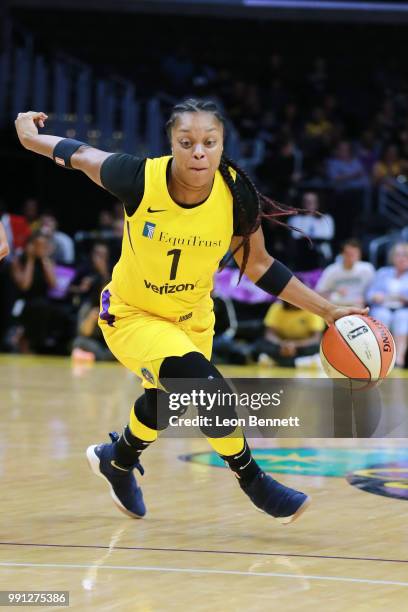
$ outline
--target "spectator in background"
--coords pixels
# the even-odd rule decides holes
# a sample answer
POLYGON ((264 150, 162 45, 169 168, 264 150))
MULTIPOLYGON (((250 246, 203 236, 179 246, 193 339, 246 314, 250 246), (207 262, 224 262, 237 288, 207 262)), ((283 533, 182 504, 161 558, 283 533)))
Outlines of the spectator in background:
POLYGON ((110 243, 110 260, 113 267, 114 263, 120 258, 122 247, 122 243, 124 228, 124 214, 120 218, 116 218, 113 223, 112 228, 112 235, 110 243))
POLYGON ((32 232, 37 231, 40 227, 39 204, 37 198, 30 197, 25 200, 22 207, 22 213, 26 220, 32 232))
POLYGON ((3 337, 10 324, 12 306, 15 298, 13 290, 14 286, 10 277, 10 264, 6 257, 10 254, 9 240, 4 226, 0 219, 0 351, 3 343, 3 337))
POLYGON ((341 251, 341 258, 326 268, 319 280, 315 289, 319 293, 332 302, 341 305, 348 305, 365 306, 365 294, 375 275, 375 269, 371 263, 361 261, 361 255, 362 255, 360 242, 354 239, 349 239, 343 243, 341 251))
POLYGON ((318 194, 314 192, 304 192, 302 199, 302 207, 306 213, 296 215, 289 218, 288 224, 299 231, 292 230, 292 237, 294 241, 294 255, 295 259, 294 264, 296 270, 303 271, 307 271, 323 267, 332 259, 331 242, 334 236, 335 227, 332 216, 328 214, 319 214, 320 203, 318 194), (311 245, 308 237, 313 241, 311 245))
POLYGON ((306 123, 305 128, 305 134, 306 138, 311 139, 316 139, 321 141, 325 141, 330 134, 333 127, 331 122, 327 120, 326 115, 324 111, 321 107, 315 107, 312 112, 311 119, 306 123))
POLYGON ((75 276, 68 290, 73 297, 74 305, 78 307, 85 302, 89 302, 94 303, 94 295, 99 296, 102 289, 109 281, 111 272, 109 247, 104 243, 97 240, 93 246, 89 257, 83 265, 79 267, 75 276))
POLYGON ((258 132, 257 136, 259 140, 261 140, 265 147, 271 149, 271 148, 275 141, 275 135, 277 124, 276 118, 274 112, 269 109, 261 116, 258 126, 258 132))
POLYGON ((408 161, 408 120, 406 120, 404 125, 402 126, 400 131, 398 135, 398 141, 402 159, 403 159, 404 167, 405 172, 406 172, 408 161))
POLYGON ((89 263, 85 263, 78 271, 69 291, 75 296, 77 305, 80 304, 77 319, 77 334, 72 346, 72 358, 78 361, 99 361, 114 360, 113 355, 107 347, 98 323, 100 293, 109 280, 111 272, 109 247, 104 243, 99 241, 93 244, 89 263))
POLYGON ((318 316, 307 311, 302 310, 288 303, 276 301, 269 309, 264 320, 264 324, 266 329, 264 338, 256 342, 253 349, 253 355, 256 360, 261 355, 267 355, 278 365, 282 367, 295 367, 298 358, 303 357, 318 356, 321 336, 325 326, 324 320, 318 316))
POLYGON ((246 138, 253 138, 256 134, 259 124, 259 120, 261 116, 261 103, 259 87, 256 84, 252 83, 247 85, 246 94, 240 110, 241 117, 240 115, 239 129, 241 137, 246 138))
POLYGON ((280 127, 282 132, 287 134, 296 139, 300 136, 302 124, 299 114, 299 110, 297 104, 293 101, 286 104, 282 111, 282 115, 280 119, 280 127))
POLYGON ((14 260, 12 265, 13 273, 13 277, 20 290, 24 292, 27 297, 35 297, 38 295, 43 295, 46 289, 55 287, 54 265, 50 256, 52 251, 52 245, 49 236, 41 230, 31 236, 22 255, 14 260))
POLYGON ((301 151, 297 146, 293 139, 288 139, 283 141, 280 148, 280 152, 276 160, 274 169, 278 174, 281 192, 286 195, 285 200, 289 198, 291 194, 291 188, 296 188, 296 187, 302 176, 302 168, 303 156, 301 151), (286 185, 285 182, 285 172, 286 174, 286 185))
POLYGON ((272 108, 277 109, 279 113, 288 102, 289 97, 288 92, 283 83, 281 78, 273 78, 270 83, 267 91, 265 91, 266 99, 265 97, 266 106, 272 108))
POLYGON ((327 176, 334 191, 333 206, 332 210, 336 225, 336 243, 341 242, 351 234, 359 236, 361 225, 357 221, 366 203, 368 195, 369 183, 368 178, 365 174, 363 166, 358 158, 353 155, 350 143, 346 141, 341 141, 337 147, 335 156, 328 161, 327 168, 327 176))
POLYGON ((106 209, 101 209, 98 215, 98 218, 97 229, 101 231, 102 232, 112 230, 113 222, 114 221, 113 217, 112 212, 106 209))
POLYGON ((228 113, 231 120, 235 125, 239 125, 240 120, 242 113, 242 108, 244 104, 246 98, 247 92, 247 84, 243 80, 239 79, 233 79, 229 99, 229 108, 228 113))
POLYGON ((217 80, 218 76, 217 71, 210 65, 204 59, 195 65, 194 75, 192 80, 194 95, 199 98, 208 96, 212 86, 214 86, 217 80))
POLYGON ((381 268, 377 273, 367 293, 367 301, 371 306, 370 315, 382 321, 393 333, 396 345, 396 366, 404 368, 408 337, 408 242, 402 242, 394 245, 390 253, 390 260, 392 265, 381 268))
POLYGON ((48 235, 40 231, 30 238, 25 248, 24 253, 13 260, 11 269, 13 279, 21 294, 21 299, 15 304, 14 313, 22 323, 24 330, 24 341, 20 348, 25 352, 50 352, 61 350, 68 340, 71 331, 67 317, 59 305, 48 298, 48 291, 55 287, 56 282, 54 264, 51 258, 52 245, 48 235))
POLYGON ((215 318, 212 361, 217 364, 227 363, 231 364, 244 365, 250 361, 251 353, 251 345, 235 339, 238 328, 238 321, 233 301, 230 298, 213 295, 214 310, 215 318))
POLYGON ((333 130, 333 122, 338 122, 340 115, 338 107, 338 101, 337 97, 333 94, 327 93, 323 99, 322 107, 324 112, 327 119, 332 125, 333 130))
POLYGON ((267 68, 267 76, 268 80, 274 78, 282 78, 285 72, 285 69, 283 65, 283 59, 281 55, 275 52, 268 57, 267 68))
POLYGON ((328 85, 328 78, 327 63, 325 58, 321 57, 318 57, 314 59, 312 70, 307 76, 307 81, 311 91, 311 97, 320 96, 324 95, 326 93, 328 85))
POLYGON ((41 231, 49 236, 52 247, 52 257, 57 264, 66 265, 74 264, 75 254, 74 242, 70 236, 62 232, 58 231, 58 223, 54 213, 46 211, 40 216, 40 227, 41 231))
POLYGON ((112 226, 113 236, 121 240, 122 240, 124 228, 124 219, 123 215, 119 218, 114 219, 112 226))
POLYGON ((21 252, 31 234, 30 228, 25 218, 21 215, 10 214, 6 212, 6 207, 4 202, 0 199, 0 222, 2 222, 9 246, 9 249, 12 254, 16 252, 21 252))
POLYGON ((364 189, 368 183, 363 167, 359 159, 353 155, 350 143, 347 141, 342 141, 337 146, 334 157, 328 160, 327 173, 332 186, 335 191, 343 191, 360 189, 364 189))
POLYGON ((327 184, 326 175, 325 161, 327 153, 332 147, 332 138, 334 131, 334 125, 327 120, 325 113, 321 107, 315 107, 312 111, 311 117, 304 127, 302 134, 301 145, 305 158, 305 174, 313 181, 309 184, 311 188, 317 189, 318 182, 315 181, 320 173, 323 175, 323 182, 327 184), (320 170, 317 168, 321 166, 320 170))
POLYGON ((113 221, 118 220, 123 220, 124 216, 124 207, 122 202, 121 201, 117 201, 113 203, 112 211, 113 221))
POLYGON ((376 141, 374 133, 372 130, 365 130, 362 135, 357 147, 357 156, 364 169, 364 171, 367 176, 371 176, 373 171, 373 167, 378 159, 378 144, 376 141))
POLYGON ((7 236, 3 225, 0 220, 0 260, 1 260, 8 255, 10 251, 7 236))
POLYGON ((101 330, 98 325, 99 309, 99 294, 94 293, 90 300, 83 303, 78 313, 77 322, 77 335, 73 342, 71 355, 74 360, 79 361, 111 361, 116 359, 107 347, 101 330))
POLYGON ((382 108, 375 118, 374 126, 378 135, 384 142, 392 140, 396 125, 396 121, 395 106, 393 100, 387 98, 383 103, 382 108))
POLYGON ((376 186, 388 185, 392 186, 392 181, 402 174, 403 170, 403 161, 400 159, 398 146, 394 144, 390 144, 385 147, 379 160, 375 164, 373 168, 372 175, 373 181, 376 186))
POLYGON ((302 173, 302 153, 296 146, 293 140, 288 139, 280 143, 278 151, 275 155, 266 156, 263 163, 258 168, 258 176, 263 183, 269 184, 273 191, 274 198, 284 202, 288 201, 290 189, 297 184, 301 177, 302 173))
POLYGON ((178 92, 188 90, 191 85, 194 72, 194 65, 188 50, 185 46, 180 46, 172 55, 168 55, 163 58, 162 65, 162 70, 167 82, 167 85, 171 92, 178 92))

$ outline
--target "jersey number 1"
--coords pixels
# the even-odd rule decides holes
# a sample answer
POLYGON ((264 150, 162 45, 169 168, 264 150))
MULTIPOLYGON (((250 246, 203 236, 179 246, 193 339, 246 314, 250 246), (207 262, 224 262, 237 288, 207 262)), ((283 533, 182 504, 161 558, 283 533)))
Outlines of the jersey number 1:
POLYGON ((170 276, 170 280, 174 280, 176 278, 178 265, 180 260, 181 250, 179 249, 174 249, 169 251, 168 250, 167 256, 172 255, 173 255, 173 259, 171 267, 170 276))

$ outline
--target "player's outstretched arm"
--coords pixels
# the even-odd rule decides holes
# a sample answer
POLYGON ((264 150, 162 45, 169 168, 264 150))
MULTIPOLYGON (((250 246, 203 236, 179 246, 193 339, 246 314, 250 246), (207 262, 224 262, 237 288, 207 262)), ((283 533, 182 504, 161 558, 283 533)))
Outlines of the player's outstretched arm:
POLYGON ((7 256, 10 252, 6 233, 3 225, 0 221, 0 260, 7 256))
MULTIPOLYGON (((283 300, 320 316, 329 324, 342 317, 352 314, 368 315, 368 308, 348 307, 340 307, 333 304, 305 285, 290 272, 285 266, 275 259, 266 251, 262 229, 260 228, 250 236, 250 253, 246 268, 245 273, 253 282, 270 294, 276 295, 283 300)), ((238 265, 241 266, 243 255, 243 247, 236 252, 234 257, 238 265)), ((238 247, 242 240, 242 237, 233 237, 231 245, 232 250, 238 247)))
MULTIPOLYGON (((39 134, 38 127, 43 128, 48 117, 45 113, 30 111, 25 113, 19 113, 15 123, 17 134, 21 143, 26 149, 45 156, 54 159, 54 150, 58 143, 66 139, 61 137, 49 135, 39 134)), ((102 186, 100 175, 100 171, 103 161, 112 154, 83 144, 70 156, 70 163, 72 168, 83 171, 90 179, 100 186, 102 186)))

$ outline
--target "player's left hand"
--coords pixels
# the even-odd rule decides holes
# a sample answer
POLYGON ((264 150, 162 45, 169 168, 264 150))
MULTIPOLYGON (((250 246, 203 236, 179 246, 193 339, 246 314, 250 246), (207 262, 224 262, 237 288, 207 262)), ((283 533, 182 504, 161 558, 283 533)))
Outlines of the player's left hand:
POLYGON ((342 317, 355 314, 358 315, 367 316, 369 311, 368 307, 363 308, 353 307, 354 306, 346 307, 342 307, 334 305, 332 308, 324 318, 327 324, 329 325, 333 323, 338 319, 342 317))

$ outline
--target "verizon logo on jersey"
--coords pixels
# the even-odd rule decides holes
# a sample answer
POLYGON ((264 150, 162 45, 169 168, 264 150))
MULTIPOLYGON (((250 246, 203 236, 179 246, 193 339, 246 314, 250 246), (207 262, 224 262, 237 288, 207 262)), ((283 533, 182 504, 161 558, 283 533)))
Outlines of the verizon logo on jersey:
POLYGON ((144 278, 144 282, 146 289, 149 289, 156 293, 161 294, 168 294, 175 293, 192 290, 194 289, 194 284, 190 283, 186 283, 174 284, 165 283, 164 285, 158 286, 145 279, 144 278))

